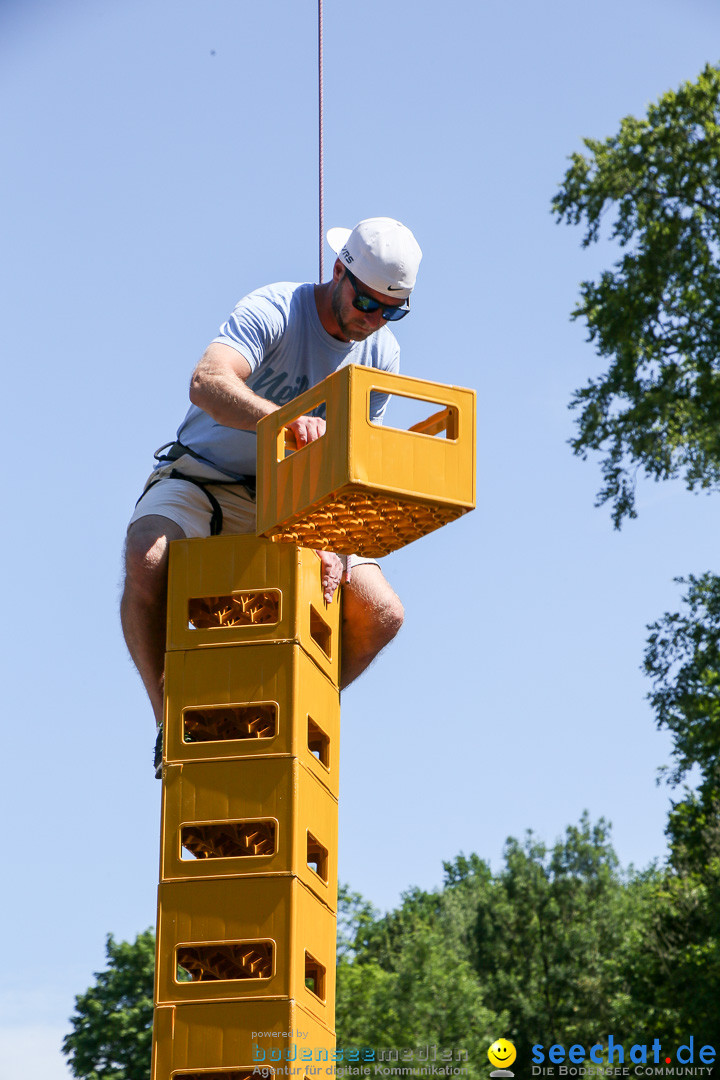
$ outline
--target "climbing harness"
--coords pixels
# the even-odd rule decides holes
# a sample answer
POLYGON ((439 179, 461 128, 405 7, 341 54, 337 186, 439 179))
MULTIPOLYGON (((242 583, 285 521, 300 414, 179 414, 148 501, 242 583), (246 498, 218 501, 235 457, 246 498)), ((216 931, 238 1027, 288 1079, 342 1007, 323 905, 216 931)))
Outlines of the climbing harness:
MULTIPOLYGON (((256 477, 251 475, 241 475, 235 478, 226 480, 218 479, 201 479, 175 468, 168 470, 164 466, 161 475, 151 476, 136 504, 158 483, 166 479, 178 479, 193 484, 201 490, 209 502, 211 510, 210 535, 215 536, 222 532, 223 524, 223 512, 220 504, 210 488, 242 485, 254 500, 256 493, 256 477)), ((190 448, 178 442, 164 444, 155 452, 154 457, 162 468, 164 462, 169 464, 187 455, 205 464, 210 464, 190 448)))

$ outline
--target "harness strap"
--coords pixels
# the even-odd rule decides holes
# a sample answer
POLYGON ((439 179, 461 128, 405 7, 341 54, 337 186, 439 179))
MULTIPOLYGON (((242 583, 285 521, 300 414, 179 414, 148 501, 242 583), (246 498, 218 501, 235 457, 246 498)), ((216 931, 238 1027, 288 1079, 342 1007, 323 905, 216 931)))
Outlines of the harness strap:
MULTIPOLYGON (((154 452, 154 458, 159 464, 175 462, 183 456, 188 455, 204 465, 217 469, 215 463, 202 456, 191 448, 179 442, 175 441, 164 445, 154 452)), ((252 474, 228 474, 228 479, 220 479, 204 480, 203 483, 211 483, 216 486, 226 484, 240 484, 246 487, 252 496, 256 496, 256 476, 252 474)))
MULTIPOLYGON (((221 533, 223 525, 223 514, 222 509, 217 499, 208 488, 208 484, 226 483, 222 481, 202 481, 197 478, 189 476, 173 468, 170 473, 152 480, 146 485, 145 489, 136 503, 136 507, 148 491, 163 479, 180 479, 193 484, 201 490, 208 500, 211 508, 210 535, 215 536, 221 533)), ((235 481, 228 481, 234 484, 235 481)))

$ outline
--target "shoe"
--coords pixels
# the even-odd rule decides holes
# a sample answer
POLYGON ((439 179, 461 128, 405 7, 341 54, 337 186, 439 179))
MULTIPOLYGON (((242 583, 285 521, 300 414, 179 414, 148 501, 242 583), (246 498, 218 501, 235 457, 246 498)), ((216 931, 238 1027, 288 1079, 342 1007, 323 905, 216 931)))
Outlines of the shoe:
POLYGON ((158 729, 154 752, 154 757, 155 777, 158 779, 162 779, 162 769, 163 763, 162 759, 163 745, 163 730, 162 725, 158 729))

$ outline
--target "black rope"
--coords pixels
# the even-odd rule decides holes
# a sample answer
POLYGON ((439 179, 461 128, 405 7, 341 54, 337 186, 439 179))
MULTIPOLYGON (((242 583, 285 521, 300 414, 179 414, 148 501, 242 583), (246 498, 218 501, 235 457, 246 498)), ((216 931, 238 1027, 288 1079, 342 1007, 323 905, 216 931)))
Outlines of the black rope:
POLYGON ((323 0, 318 0, 318 140, 319 156, 318 165, 319 187, 319 282, 323 282, 324 278, 324 100, 323 77, 323 0))

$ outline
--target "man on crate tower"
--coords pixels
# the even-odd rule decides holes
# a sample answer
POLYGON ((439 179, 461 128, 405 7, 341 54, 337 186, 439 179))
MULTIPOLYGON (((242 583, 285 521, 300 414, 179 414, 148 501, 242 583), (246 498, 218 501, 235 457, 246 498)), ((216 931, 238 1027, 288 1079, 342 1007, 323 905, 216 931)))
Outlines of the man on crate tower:
MULTIPOLYGON (((120 612, 125 640, 148 693, 158 728, 155 756, 156 775, 160 775, 162 748, 163 681, 169 542, 176 539, 255 532, 256 422, 347 364, 361 364, 396 374, 399 367, 399 346, 387 323, 406 317, 422 253, 411 231, 394 219, 380 217, 363 220, 354 229, 334 228, 326 236, 337 256, 330 281, 320 284, 279 282, 251 293, 239 302, 197 364, 190 383, 191 406, 173 441, 156 452, 156 463, 128 525, 125 556, 126 576, 120 612)), ((349 556, 346 561, 329 552, 319 552, 324 595, 328 602, 343 580, 343 605, 341 689, 351 684, 395 636, 403 622, 403 606, 375 560, 349 556)), ((299 447, 321 436, 326 428, 323 416, 301 416, 290 425, 299 447)), ((386 394, 371 394, 371 421, 381 421, 387 402, 386 394)))

